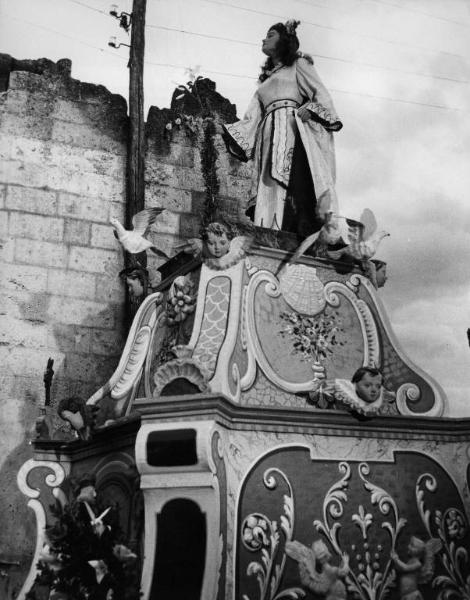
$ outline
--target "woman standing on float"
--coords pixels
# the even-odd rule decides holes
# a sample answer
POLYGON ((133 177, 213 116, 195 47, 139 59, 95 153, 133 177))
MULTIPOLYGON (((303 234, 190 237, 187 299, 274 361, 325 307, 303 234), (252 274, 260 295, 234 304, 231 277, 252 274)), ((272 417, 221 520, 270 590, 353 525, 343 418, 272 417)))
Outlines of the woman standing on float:
POLYGON ((334 187, 335 179, 335 160, 333 132, 342 128, 329 94, 317 75, 311 57, 298 52, 299 43, 295 30, 299 22, 291 20, 285 24, 277 23, 270 28, 262 45, 262 52, 268 56, 259 78, 259 86, 243 119, 225 126, 227 147, 232 154, 241 160, 254 159, 253 187, 247 213, 254 218, 255 226, 296 232, 304 237, 319 229, 324 221, 326 211, 337 211, 337 201, 334 187))

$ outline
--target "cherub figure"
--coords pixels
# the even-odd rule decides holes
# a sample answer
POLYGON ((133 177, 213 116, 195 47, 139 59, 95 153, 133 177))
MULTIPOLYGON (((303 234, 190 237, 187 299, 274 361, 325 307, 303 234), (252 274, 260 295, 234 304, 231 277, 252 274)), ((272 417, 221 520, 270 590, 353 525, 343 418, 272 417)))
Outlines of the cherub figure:
POLYGON ((343 554, 340 566, 336 567, 330 564, 331 554, 323 540, 318 540, 313 543, 311 549, 296 541, 287 542, 285 548, 286 554, 298 562, 300 578, 303 586, 317 594, 325 597, 325 600, 345 600, 347 597, 346 588, 341 579, 345 577, 349 570, 349 555, 343 554))
POLYGON ((354 374, 351 381, 355 386, 355 390, 358 397, 368 404, 373 404, 379 397, 381 393, 383 380, 382 375, 378 369, 370 367, 360 367, 354 374))
POLYGON ((147 269, 138 264, 127 268, 126 268, 119 272, 119 276, 126 284, 131 302, 135 305, 139 305, 144 300, 148 293, 149 289, 149 273, 147 269))
POLYGON ((58 405, 57 412, 60 418, 68 422, 78 438, 82 440, 89 440, 91 436, 91 432, 93 425, 93 416, 91 411, 91 407, 86 406, 86 401, 82 398, 77 396, 62 399, 58 405))
POLYGON ((441 548, 442 544, 440 540, 436 538, 432 538, 425 542, 415 536, 411 536, 407 549, 408 551, 409 560, 406 562, 400 560, 396 552, 391 552, 391 557, 397 570, 400 574, 399 582, 400 594, 400 600, 424 600, 418 588, 419 584, 428 583, 432 577, 434 570, 434 558, 441 548))
POLYGON ((204 227, 200 238, 190 238, 182 245, 178 247, 185 252, 190 253, 197 257, 201 257, 205 264, 213 269, 220 270, 225 269, 235 264, 245 256, 245 251, 251 244, 253 240, 252 236, 246 236, 242 235, 234 236, 230 227, 224 223, 218 222, 212 222, 204 227))
POLYGON ((328 391, 333 394, 334 398, 344 404, 351 408, 352 411, 358 415, 389 414, 394 412, 393 404, 395 400, 395 394, 386 390, 383 386, 383 378, 382 374, 378 369, 368 366, 363 366, 356 370, 352 377, 351 381, 344 379, 337 379, 329 385, 328 391))

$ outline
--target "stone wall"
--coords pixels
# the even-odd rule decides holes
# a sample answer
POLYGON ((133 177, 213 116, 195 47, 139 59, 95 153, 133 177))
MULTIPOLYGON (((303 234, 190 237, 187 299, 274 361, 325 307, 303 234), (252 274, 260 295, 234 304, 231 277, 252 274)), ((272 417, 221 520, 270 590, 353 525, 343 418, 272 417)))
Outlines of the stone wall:
POLYGON ((30 455, 29 441, 33 436, 38 407, 44 398, 43 374, 49 357, 54 359, 51 413, 58 399, 68 395, 88 396, 111 374, 117 362, 122 341, 123 294, 116 276, 123 259, 107 224, 111 215, 122 218, 124 207, 126 134, 126 104, 123 98, 111 95, 106 89, 70 79, 70 61, 62 61, 59 69, 53 64, 41 74, 24 71, 11 71, 0 99, 0 133, 1 267, 2 275, 0 328, 1 332, 0 359, 1 368, 0 423, 0 510, 2 525, 2 554, 21 561, 30 551, 35 539, 31 516, 17 490, 16 474, 20 466, 30 455))
MULTIPOLYGON (((69 435, 67 426, 54 416, 56 401, 68 395, 89 396, 108 379, 118 362, 124 342, 124 292, 117 276, 124 259, 108 222, 111 215, 124 222, 127 120, 125 100, 101 87, 70 78, 71 61, 17 61, 6 55, 0 55, 0 266, 2 277, 0 308, 0 412, 0 521, 2 528, 0 559, 20 560, 27 571, 36 535, 33 516, 16 486, 17 469, 31 456, 30 440, 35 436, 34 425, 44 398, 43 374, 49 357, 55 359, 50 418, 54 420, 55 438, 69 435)), ((215 203, 235 214, 239 213, 249 190, 249 169, 228 157, 219 133, 207 134, 211 121, 197 114, 177 125, 181 110, 151 108, 147 123, 146 205, 168 207, 159 219, 155 242, 172 256, 174 246, 184 238, 197 235, 210 191, 201 161, 209 140, 217 182, 215 203)), ((157 260, 150 259, 152 281, 158 281, 157 260)), ((235 118, 235 106, 228 117, 235 118)))

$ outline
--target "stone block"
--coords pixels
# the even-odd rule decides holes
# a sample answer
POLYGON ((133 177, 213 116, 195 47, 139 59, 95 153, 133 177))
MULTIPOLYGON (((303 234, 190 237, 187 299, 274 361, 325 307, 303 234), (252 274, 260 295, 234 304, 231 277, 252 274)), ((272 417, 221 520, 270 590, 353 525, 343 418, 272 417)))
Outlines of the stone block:
POLYGON ((19 290, 14 292, 8 292, 2 299, 1 305, 2 307, 2 314, 8 315, 11 319, 17 319, 39 324, 48 322, 47 312, 50 300, 50 298, 45 292, 27 292, 19 290))
POLYGON ((57 323, 73 325, 78 325, 111 329, 115 326, 115 322, 113 306, 108 304, 74 298, 56 297, 51 297, 47 312, 50 319, 57 323))
POLYGON ((64 242, 66 243, 78 245, 88 245, 90 240, 90 233, 91 225, 89 222, 82 220, 69 219, 65 218, 64 242))
POLYGON ((80 124, 87 124, 91 122, 95 122, 103 118, 103 109, 100 104, 92 104, 81 101, 73 101, 63 98, 58 98, 55 103, 52 118, 55 119, 80 124))
POLYGON ((93 391, 103 384, 109 379, 116 367, 118 362, 118 357, 114 356, 108 358, 103 356, 90 354, 88 355, 70 354, 67 358, 67 362, 65 368, 65 374, 68 378, 77 379, 83 381, 88 381, 92 380, 97 383, 93 387, 93 391))
POLYGON ((47 290, 50 294, 71 297, 86 298, 90 300, 94 300, 95 290, 95 274, 83 273, 79 271, 73 271, 62 269, 50 269, 48 273, 47 290))
POLYGON ((169 186, 174 188, 178 188, 191 191, 194 190, 203 191, 205 188, 204 180, 200 171, 195 169, 159 163, 147 165, 145 176, 145 181, 150 183, 169 186))
POLYGON ((78 123, 73 123, 65 121, 53 121, 51 135, 51 139, 57 142, 61 142, 65 144, 84 148, 88 148, 112 152, 114 154, 126 154, 126 136, 121 134, 119 139, 115 139, 110 131, 108 135, 98 128, 78 123))
POLYGON ((164 152, 162 151, 154 145, 154 152, 148 152, 146 159, 148 165, 154 162, 162 163, 166 164, 191 168, 194 168, 195 164, 195 151, 192 145, 187 145, 179 143, 170 142, 164 152))
POLYGON ((0 239, 3 240, 8 236, 9 226, 9 212, 2 209, 0 212, 0 239))
POLYGON ((92 329, 91 346, 91 352, 95 354, 107 356, 120 356, 125 343, 125 338, 123 332, 118 330, 114 330, 92 329))
POLYGON ((11 236, 18 237, 41 240, 47 239, 50 242, 58 242, 63 239, 64 229, 64 223, 63 219, 49 216, 45 216, 18 212, 13 212, 10 214, 9 227, 9 232, 11 236))
POLYGON ((71 352, 86 353, 90 352, 92 328, 84 327, 79 325, 58 323, 54 323, 48 331, 48 346, 51 348, 56 348, 63 352, 67 353, 71 352))
POLYGON ((190 190, 184 190, 161 185, 151 182, 147 182, 146 187, 145 201, 147 208, 154 207, 160 207, 162 206, 174 212, 189 212, 191 209, 192 199, 190 190))
POLYGON ((32 212, 47 215, 54 215, 57 211, 57 196, 56 192, 52 191, 21 186, 15 186, 11 185, 6 188, 6 196, 5 203, 6 207, 12 210, 16 210, 28 212, 32 212))
POLYGON ((33 322, 22 319, 15 319, 3 314, 0 318, 0 346, 19 347, 25 347, 29 349, 43 348, 47 347, 48 329, 47 323, 33 322))
POLYGON ((168 233, 178 235, 180 226, 180 213, 173 212, 170 210, 166 210, 159 215, 155 224, 152 231, 152 238, 154 238, 155 234, 168 233))
POLYGON ((4 106, 6 111, 16 114, 21 114, 26 113, 29 106, 29 102, 30 96, 26 91, 17 89, 13 89, 10 87, 7 91, 5 98, 4 106))
POLYGON ((183 237, 187 238, 194 237, 199 237, 199 233, 201 225, 201 215, 196 215, 191 213, 181 214, 179 234, 183 237))
POLYGON ((67 262, 67 248, 62 245, 43 241, 23 239, 17 239, 15 242, 15 260, 22 263, 38 265, 42 265, 50 267, 64 267, 67 262))
POLYGON ((0 185, 0 209, 3 209, 5 206, 6 188, 5 186, 0 185))
POLYGON ((243 178, 236 176, 227 175, 224 177, 219 179, 219 190, 221 195, 236 197, 247 201, 250 196, 252 191, 252 183, 251 179, 243 178))
POLYGON ((78 171, 69 170, 65 168, 52 166, 47 169, 46 185, 51 188, 64 191, 73 194, 98 198, 106 198, 106 202, 116 201, 122 199, 125 193, 125 182, 123 178, 118 179, 90 172, 82 174, 78 171))
POLYGON ((104 275, 96 275, 96 280, 95 299, 100 302, 124 303, 124 293, 125 287, 118 275, 119 271, 124 268, 124 264, 120 264, 118 269, 117 267, 114 274, 108 273, 104 275))
POLYGON ((104 248, 116 250, 120 249, 120 245, 113 233, 113 228, 110 224, 106 225, 92 224, 91 227, 91 246, 94 247, 104 248))
POLYGON ((26 164, 22 161, 18 160, 4 160, 0 162, 0 181, 6 184, 28 185, 29 187, 42 188, 52 187, 50 175, 48 171, 42 166, 38 164, 26 164))
POLYGON ((34 292, 32 293, 45 292, 47 289, 47 283, 48 269, 43 267, 17 264, 4 264, 2 267, 2 286, 5 291, 24 292, 34 292))
POLYGON ((0 258, 2 263, 12 263, 14 260, 15 245, 15 241, 12 237, 7 239, 2 240, 3 246, 1 249, 0 258))
MULTIPOLYGON (((12 348, 0 347, 0 363, 5 366, 5 370, 15 376, 26 377, 33 377, 38 378, 42 383, 43 373, 51 353, 50 349, 46 348, 40 348, 14 347, 12 348)), ((55 350, 54 357, 54 369, 55 371, 64 360, 65 355, 55 350)))
POLYGON ((60 192, 58 200, 58 211, 59 215, 98 222, 108 222, 108 203, 102 198, 93 198, 80 196, 63 192, 60 192))
POLYGON ((80 173, 91 173, 113 179, 120 179, 124 181, 126 172, 125 156, 114 154, 108 151, 91 149, 86 149, 61 143, 49 143, 48 148, 49 154, 48 159, 51 164, 58 167, 80 173))
POLYGON ((10 112, 3 113, 1 117, 0 128, 2 135, 7 135, 29 139, 50 140, 52 135, 53 123, 48 114, 42 115, 36 115, 32 116, 28 107, 24 114, 13 114, 10 112))
POLYGON ((115 265, 120 263, 120 258, 119 253, 107 250, 83 247, 71 246, 68 264, 68 268, 87 272, 100 273, 104 273, 110 270, 115 270, 115 265))

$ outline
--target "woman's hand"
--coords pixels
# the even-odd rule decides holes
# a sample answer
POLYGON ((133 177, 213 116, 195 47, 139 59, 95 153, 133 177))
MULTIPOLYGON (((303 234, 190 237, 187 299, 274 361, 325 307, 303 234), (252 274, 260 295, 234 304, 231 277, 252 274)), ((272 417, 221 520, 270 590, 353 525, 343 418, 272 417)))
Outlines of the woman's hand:
POLYGON ((297 113, 302 122, 305 122, 311 118, 312 116, 309 109, 305 106, 305 105, 298 108, 297 113))

